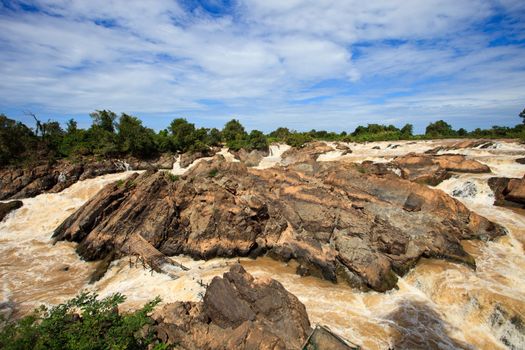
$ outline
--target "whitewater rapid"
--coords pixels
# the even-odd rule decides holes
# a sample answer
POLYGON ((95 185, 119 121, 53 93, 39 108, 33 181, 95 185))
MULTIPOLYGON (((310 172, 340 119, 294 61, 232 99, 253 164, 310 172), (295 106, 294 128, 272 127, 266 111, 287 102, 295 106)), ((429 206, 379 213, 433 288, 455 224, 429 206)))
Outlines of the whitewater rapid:
MULTIPOLYGON (((24 206, 10 214, 0 225, 0 255, 1 299, 16 302, 18 317, 42 303, 53 304, 67 300, 83 289, 97 291, 102 297, 120 291, 128 296, 124 308, 135 308, 159 294, 165 303, 181 300, 200 300, 205 290, 204 286, 239 260, 252 275, 271 277, 278 280, 306 305, 311 322, 327 325, 350 341, 362 345, 364 349, 415 348, 458 349, 525 349, 523 325, 511 317, 516 316, 525 321, 525 210, 492 206, 493 194, 486 182, 490 176, 523 177, 525 166, 514 161, 525 153, 525 148, 515 143, 497 142, 493 149, 470 149, 446 151, 441 153, 462 153, 491 167, 493 174, 462 174, 453 176, 436 187, 461 201, 470 209, 506 227, 509 234, 493 242, 463 241, 464 248, 477 259, 476 272, 463 265, 439 260, 422 259, 418 265, 399 281, 399 289, 384 293, 356 291, 343 284, 335 284, 312 277, 301 277, 295 274, 295 266, 266 258, 250 259, 215 259, 199 262, 183 256, 174 258, 191 269, 178 273, 179 279, 147 270, 128 258, 114 261, 105 276, 93 285, 86 284, 95 264, 82 261, 75 252, 75 243, 61 242, 51 245, 51 234, 59 224, 106 184, 127 177, 131 172, 109 175, 79 182, 59 194, 46 194, 23 200, 24 206)), ((382 142, 362 144, 347 144, 354 152, 344 155, 336 149, 320 156, 318 161, 387 161, 398 155, 429 150, 443 143, 438 141, 382 142)), ((278 165, 286 147, 274 145, 269 154, 258 167, 265 168, 278 165)))

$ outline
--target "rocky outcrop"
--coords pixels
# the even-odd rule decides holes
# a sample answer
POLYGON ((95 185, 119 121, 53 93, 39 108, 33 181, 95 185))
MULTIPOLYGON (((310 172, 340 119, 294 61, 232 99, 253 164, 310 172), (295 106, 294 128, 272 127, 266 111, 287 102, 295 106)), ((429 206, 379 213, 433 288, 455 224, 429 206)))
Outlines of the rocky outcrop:
POLYGON ((519 158, 515 159, 516 162, 520 164, 525 164, 525 157, 521 158, 519 158))
POLYGON ((451 172, 472 173, 488 173, 491 171, 489 167, 475 160, 468 159, 463 155, 452 154, 442 155, 432 155, 411 153, 403 156, 397 157, 393 160, 393 164, 401 169, 403 178, 413 181, 428 184, 434 186, 451 176, 451 172))
POLYGON ((263 170, 248 168, 243 164, 226 162, 219 154, 209 161, 201 161, 177 180, 162 171, 151 171, 129 177, 125 182, 108 185, 55 230, 54 239, 78 242, 77 251, 86 260, 103 259, 112 253, 116 257, 127 254, 131 238, 138 234, 159 252, 168 256, 186 254, 203 260, 215 257, 257 256, 267 253, 273 258, 285 261, 293 259, 299 263, 298 273, 320 277, 334 282, 343 281, 360 288, 384 291, 395 287, 398 274, 404 274, 422 257, 442 258, 475 266, 474 259, 462 249, 460 241, 464 239, 491 239, 506 233, 503 228, 470 211, 462 204, 441 191, 400 178, 385 165, 311 161, 263 170))
POLYGON ((311 142, 300 148, 293 147, 283 153, 282 156, 281 164, 285 165, 289 165, 295 163, 306 162, 316 160, 319 155, 335 150, 332 147, 323 142, 311 142))
POLYGON ((450 144, 441 145, 425 152, 427 154, 436 154, 441 151, 446 151, 463 149, 472 148, 489 149, 494 147, 494 142, 490 140, 486 139, 468 139, 464 140, 454 141, 453 140, 448 143, 450 144))
POLYGON ((12 211, 17 209, 23 206, 23 202, 18 200, 17 201, 13 201, 7 202, 6 203, 0 202, 0 223, 4 218, 4 217, 12 211))
POLYGON ((120 172, 128 170, 139 170, 173 168, 173 156, 169 155, 163 155, 157 158, 146 160, 142 160, 135 158, 130 158, 125 160, 117 159, 100 161, 90 158, 77 161, 61 160, 54 163, 46 163, 31 167, 19 168, 8 168, 0 169, 0 200, 7 199, 17 199, 31 197, 47 192, 55 193, 62 191, 78 181, 96 177, 102 175, 120 172))
POLYGON ((242 162, 247 166, 250 167, 254 167, 258 165, 264 157, 267 157, 270 151, 253 150, 249 152, 243 149, 240 150, 234 153, 236 159, 240 160, 242 162))
POLYGON ((494 204, 500 206, 525 206, 525 176, 520 179, 516 178, 512 178, 496 177, 490 178, 488 182, 489 186, 493 191, 495 196, 495 200, 494 204))
POLYGON ((208 157, 210 157, 214 155, 221 150, 220 149, 219 147, 212 147, 214 148, 210 148, 205 151, 191 152, 193 151, 187 152, 186 152, 180 155, 180 165, 182 168, 186 168, 198 159, 208 157))
POLYGON ((287 291, 278 281, 271 279, 255 279, 243 269, 241 265, 235 265, 221 277, 215 277, 208 287, 202 302, 179 302, 166 305, 152 316, 156 322, 154 329, 160 342, 170 345, 176 344, 178 349, 218 349, 237 349, 241 350, 256 349, 295 349, 300 349, 311 330, 305 307, 295 296, 287 291))
POLYGON ((335 148, 343 153, 340 155, 344 155, 349 154, 353 152, 349 146, 343 143, 337 142, 335 148))

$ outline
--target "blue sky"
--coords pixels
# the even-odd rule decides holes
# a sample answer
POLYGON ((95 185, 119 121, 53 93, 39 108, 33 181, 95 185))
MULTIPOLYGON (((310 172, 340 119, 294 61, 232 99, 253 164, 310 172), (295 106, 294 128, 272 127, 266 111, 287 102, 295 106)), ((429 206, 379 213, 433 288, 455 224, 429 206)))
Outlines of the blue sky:
POLYGON ((61 121, 74 117, 85 127, 91 122, 87 114, 96 109, 108 109, 140 116, 145 124, 156 129, 164 128, 174 117, 185 117, 199 126, 220 127, 234 116, 249 128, 270 131, 280 125, 299 130, 319 129, 350 132, 359 124, 382 123, 399 125, 412 122, 419 132, 431 121, 443 118, 457 128, 490 127, 495 124, 512 126, 520 122, 517 115, 525 106, 525 1, 521 0, 267 0, 209 1, 58 0, 15 1, 1 0, 0 8, 0 111, 16 119, 31 122, 23 112, 32 111, 45 121, 49 118, 61 121))

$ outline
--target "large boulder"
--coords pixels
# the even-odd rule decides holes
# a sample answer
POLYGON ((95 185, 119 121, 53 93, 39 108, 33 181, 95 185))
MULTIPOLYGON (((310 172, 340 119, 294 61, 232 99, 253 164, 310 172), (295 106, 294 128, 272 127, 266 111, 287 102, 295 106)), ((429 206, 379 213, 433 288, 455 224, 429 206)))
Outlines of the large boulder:
POLYGON ((404 274, 422 257, 434 257, 463 263, 475 267, 474 259, 462 249, 460 241, 466 239, 492 239, 506 233, 504 229, 471 211, 458 201, 441 191, 400 178, 385 165, 309 161, 282 167, 262 170, 250 168, 241 163, 226 162, 220 154, 211 160, 200 162, 177 180, 162 171, 150 171, 130 177, 127 181, 108 185, 64 222, 54 233, 55 240, 78 241, 77 252, 87 260, 103 259, 110 255, 115 258, 136 250, 137 234, 158 252, 168 256, 186 254, 195 258, 208 259, 215 257, 256 256, 266 254, 283 261, 296 260, 299 264, 297 272, 302 275, 312 275, 335 282, 343 281, 360 288, 384 291, 396 286, 397 274, 404 274))
POLYGON ((4 218, 4 217, 12 211, 17 209, 23 206, 23 202, 18 200, 16 201, 5 202, 0 202, 0 223, 4 218))
POLYGON ((176 344, 179 349, 276 349, 300 349, 311 330, 305 307, 295 296, 287 291, 278 281, 271 279, 256 279, 246 272, 241 265, 235 265, 221 277, 215 277, 207 288, 202 302, 179 302, 166 305, 152 316, 156 321, 155 329, 159 340, 169 345, 176 344))
POLYGON ((393 164, 401 169, 403 177, 412 181, 429 184, 434 186, 446 179, 450 177, 452 172, 469 173, 488 173, 491 171, 488 166, 475 160, 468 159, 463 155, 453 154, 439 155, 419 154, 411 153, 406 155, 397 157, 393 160, 393 164))

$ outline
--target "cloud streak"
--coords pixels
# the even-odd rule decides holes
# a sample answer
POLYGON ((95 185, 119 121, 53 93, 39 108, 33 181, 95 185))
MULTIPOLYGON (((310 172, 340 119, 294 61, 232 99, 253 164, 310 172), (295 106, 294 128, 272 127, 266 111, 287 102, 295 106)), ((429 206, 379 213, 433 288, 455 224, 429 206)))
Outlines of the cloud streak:
POLYGON ((373 122, 414 123, 419 130, 431 119, 444 118, 458 127, 486 127, 497 123, 509 125, 518 123, 517 114, 525 104, 525 6, 522 1, 502 0, 355 1, 303 0, 279 1, 124 1, 37 0, 33 1, 3 1, 0 6, 0 107, 4 113, 20 117, 20 111, 30 109, 42 115, 64 118, 68 115, 86 115, 94 109, 107 108, 145 116, 146 123, 154 127, 164 126, 167 117, 185 116, 201 125, 219 126, 234 115, 250 127, 268 131, 279 125, 288 125, 301 130, 312 129, 350 130, 359 124, 373 122))

